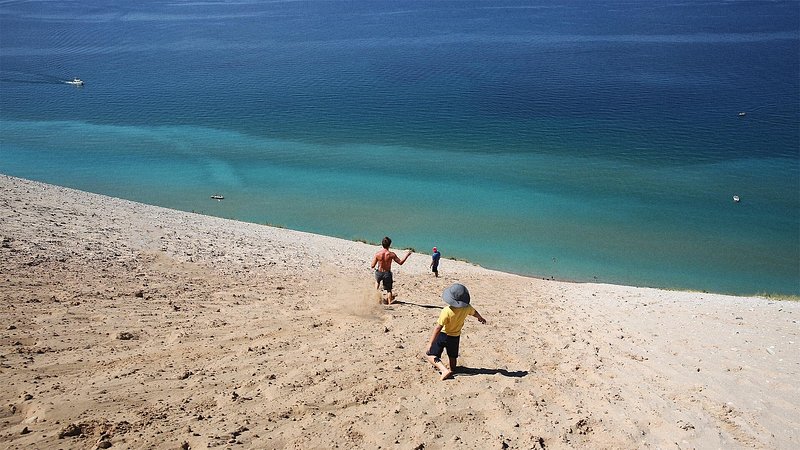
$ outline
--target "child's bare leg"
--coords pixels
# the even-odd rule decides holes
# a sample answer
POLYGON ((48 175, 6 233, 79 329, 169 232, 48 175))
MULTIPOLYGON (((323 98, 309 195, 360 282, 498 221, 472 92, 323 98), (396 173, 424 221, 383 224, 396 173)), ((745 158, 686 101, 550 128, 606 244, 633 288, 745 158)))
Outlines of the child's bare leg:
POLYGON ((441 373, 441 375, 440 380, 444 381, 445 380, 452 377, 453 373, 453 370, 449 369, 444 369, 441 373))
POLYGON ((392 304, 394 298, 393 295, 392 291, 388 291, 387 298, 387 304, 392 304))
POLYGON ((457 369, 457 358, 453 357, 449 357, 450 368, 451 372, 455 372, 457 369))
POLYGON ((452 371, 446 367, 440 359, 435 356, 431 355, 425 355, 426 359, 440 371, 441 375, 441 380, 444 380, 448 378, 452 375, 452 371))

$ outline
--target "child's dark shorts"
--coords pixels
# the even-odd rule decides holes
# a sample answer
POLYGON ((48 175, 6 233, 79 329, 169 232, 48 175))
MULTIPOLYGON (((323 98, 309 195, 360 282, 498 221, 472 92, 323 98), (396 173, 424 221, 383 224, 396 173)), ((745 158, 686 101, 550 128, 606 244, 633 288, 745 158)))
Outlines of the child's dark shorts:
POLYGON ((449 358, 458 358, 460 336, 448 336, 445 332, 440 332, 430 349, 428 350, 427 355, 434 356, 441 358, 443 351, 446 350, 449 358))

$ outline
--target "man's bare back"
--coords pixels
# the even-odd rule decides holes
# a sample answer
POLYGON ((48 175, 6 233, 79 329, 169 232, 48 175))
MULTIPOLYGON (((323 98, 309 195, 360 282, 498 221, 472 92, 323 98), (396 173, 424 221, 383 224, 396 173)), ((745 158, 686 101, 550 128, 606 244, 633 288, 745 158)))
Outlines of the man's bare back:
POLYGON ((395 261, 402 265, 404 261, 401 261, 395 253, 389 250, 385 249, 380 249, 375 255, 373 261, 373 268, 377 263, 377 269, 382 272, 391 272, 392 262, 395 261))

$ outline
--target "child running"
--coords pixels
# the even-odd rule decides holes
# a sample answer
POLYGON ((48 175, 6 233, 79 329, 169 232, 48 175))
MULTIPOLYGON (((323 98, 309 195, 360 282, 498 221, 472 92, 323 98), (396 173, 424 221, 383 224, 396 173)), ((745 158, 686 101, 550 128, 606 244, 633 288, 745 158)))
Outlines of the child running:
POLYGON ((437 324, 434 328, 425 358, 441 372, 441 380, 446 380, 452 376, 457 367, 457 360, 461 330, 467 316, 474 316, 481 324, 486 324, 486 320, 470 305, 470 294, 464 285, 455 283, 443 291, 442 297, 447 306, 442 309, 437 324), (441 360, 442 352, 446 349, 450 365, 448 369, 441 360))

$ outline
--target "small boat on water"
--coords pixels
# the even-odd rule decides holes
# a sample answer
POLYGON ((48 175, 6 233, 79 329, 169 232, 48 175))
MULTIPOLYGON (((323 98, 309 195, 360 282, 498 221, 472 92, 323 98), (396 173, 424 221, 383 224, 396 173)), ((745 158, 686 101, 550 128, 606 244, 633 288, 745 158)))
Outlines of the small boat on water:
POLYGON ((82 86, 84 85, 84 81, 76 77, 69 81, 65 81, 66 85, 67 84, 78 86, 82 86))
POLYGON ((736 203, 740 202, 740 197, 737 195, 733 195, 733 201, 736 203))
POLYGON ((739 112, 738 115, 740 117, 744 117, 746 116, 746 112, 739 112))
POLYGON ((212 199, 218 200, 219 201, 224 199, 224 196, 219 194, 215 194, 210 197, 212 199))

